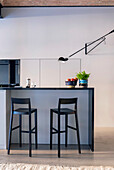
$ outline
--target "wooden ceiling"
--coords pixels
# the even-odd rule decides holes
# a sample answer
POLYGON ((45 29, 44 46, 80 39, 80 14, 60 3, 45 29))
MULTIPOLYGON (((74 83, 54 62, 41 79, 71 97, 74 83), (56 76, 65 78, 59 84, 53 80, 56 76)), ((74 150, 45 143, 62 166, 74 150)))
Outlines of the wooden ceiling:
POLYGON ((10 7, 17 6, 114 6, 114 0, 0 0, 0 2, 4 8, 6 6, 12 6, 10 7))

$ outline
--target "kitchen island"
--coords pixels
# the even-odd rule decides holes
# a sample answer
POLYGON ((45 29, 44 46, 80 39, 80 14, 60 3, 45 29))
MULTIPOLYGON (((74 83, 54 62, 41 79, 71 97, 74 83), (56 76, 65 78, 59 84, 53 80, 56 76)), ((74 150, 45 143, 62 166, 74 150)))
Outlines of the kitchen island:
MULTIPOLYGON (((78 88, 80 87, 72 88, 22 88, 18 87, 12 88, 8 87, 6 88, 0 88, 0 149, 6 149, 7 147, 8 136, 9 126, 10 113, 11 105, 11 97, 24 98, 30 98, 32 107, 33 107, 37 108, 38 112, 38 144, 49 144, 50 135, 50 110, 51 108, 55 108, 58 106, 58 102, 59 98, 77 97, 78 99, 78 114, 80 133, 80 137, 81 145, 88 146, 93 152, 94 150, 94 88, 78 88)), ((77 143, 77 140, 75 132, 69 129, 68 134, 68 142, 69 144, 73 144, 77 143)), ((12 139, 12 143, 18 143, 18 130, 13 131, 12 139)), ((26 116, 23 116, 22 125, 24 130, 28 128, 28 120, 26 116)), ((69 119, 69 125, 75 126, 74 116, 70 116, 69 119)), ((24 143, 28 143, 28 137, 26 133, 25 135, 24 133, 22 142, 24 143)), ((65 144, 65 136, 61 134, 61 144, 65 144)), ((62 116, 61 121, 61 128, 64 129, 64 116, 62 116)), ((14 125, 18 125, 18 119, 16 116, 14 119, 14 125)), ((57 144, 57 138, 55 134, 54 136, 53 143, 57 144)), ((57 126, 57 119, 55 116, 54 121, 54 125, 57 126)), ((34 138, 32 141, 34 142, 34 138)))

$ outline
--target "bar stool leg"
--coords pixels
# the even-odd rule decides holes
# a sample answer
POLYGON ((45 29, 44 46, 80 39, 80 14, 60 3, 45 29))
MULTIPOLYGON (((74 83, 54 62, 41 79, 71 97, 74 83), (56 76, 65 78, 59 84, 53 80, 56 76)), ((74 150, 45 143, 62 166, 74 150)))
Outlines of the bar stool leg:
POLYGON ((11 112, 10 122, 9 133, 8 146, 8 154, 10 154, 11 141, 12 131, 13 118, 13 113, 11 112))
POLYGON ((68 114, 66 114, 65 117, 65 132, 66 130, 65 135, 65 147, 67 147, 67 136, 68 130, 67 132, 68 119, 68 114))
POLYGON ((60 159, 60 114, 58 114, 58 156, 60 159))
POLYGON ((35 146, 37 150, 37 111, 36 109, 35 116, 35 146))
POLYGON ((31 113, 29 113, 29 157, 31 157, 31 113))
POLYGON ((19 140, 19 145, 21 148, 22 144, 22 133, 21 135, 22 127, 22 115, 19 115, 19 127, 20 125, 19 132, 19 138, 20 142, 19 140))
POLYGON ((76 126, 77 130, 77 134, 78 146, 79 154, 81 154, 80 139, 79 130, 78 120, 77 113, 75 113, 76 126))

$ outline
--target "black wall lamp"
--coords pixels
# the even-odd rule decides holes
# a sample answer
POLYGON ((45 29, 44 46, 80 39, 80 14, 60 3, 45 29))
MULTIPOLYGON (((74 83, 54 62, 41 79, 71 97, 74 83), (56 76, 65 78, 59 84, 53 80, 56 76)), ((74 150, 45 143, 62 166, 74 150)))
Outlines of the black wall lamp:
POLYGON ((85 46, 77 51, 73 53, 66 58, 62 57, 61 57, 57 60, 60 61, 64 62, 69 60, 69 58, 81 51, 85 49, 85 55, 86 55, 94 49, 104 41, 105 41, 107 35, 112 34, 110 33, 114 33, 114 28, 113 30, 101 37, 97 39, 96 40, 89 43, 85 43, 85 46), (92 48, 88 51, 88 47, 97 42, 98 40, 98 43, 92 48))

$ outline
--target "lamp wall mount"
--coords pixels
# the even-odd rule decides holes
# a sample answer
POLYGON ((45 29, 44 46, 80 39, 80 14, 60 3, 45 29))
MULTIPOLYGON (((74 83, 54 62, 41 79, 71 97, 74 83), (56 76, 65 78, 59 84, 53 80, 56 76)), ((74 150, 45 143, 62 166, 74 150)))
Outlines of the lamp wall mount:
POLYGON ((96 47, 106 40, 105 36, 104 39, 103 37, 99 43, 98 43, 92 48, 88 51, 88 48, 86 48, 94 43, 85 43, 85 55, 86 55, 96 48, 96 47))
POLYGON ((114 32, 114 30, 111 31, 103 36, 99 38, 94 41, 89 43, 85 43, 85 53, 86 55, 94 49, 103 42, 105 41, 107 35, 108 35, 114 32), (100 42, 98 43, 92 48, 90 49, 92 50, 87 51, 87 47, 88 47, 93 44, 97 42, 100 42))

